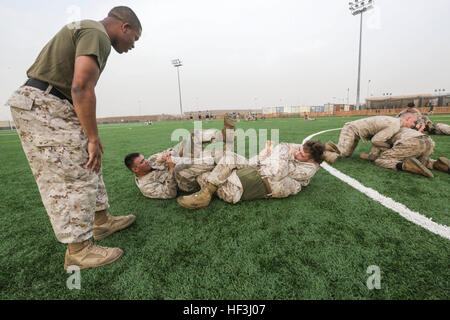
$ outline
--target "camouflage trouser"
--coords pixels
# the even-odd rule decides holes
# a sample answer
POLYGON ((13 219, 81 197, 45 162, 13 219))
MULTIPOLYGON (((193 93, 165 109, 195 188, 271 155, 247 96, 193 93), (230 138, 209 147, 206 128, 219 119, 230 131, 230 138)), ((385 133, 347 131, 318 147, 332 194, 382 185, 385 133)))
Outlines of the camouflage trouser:
POLYGON ((85 169, 83 165, 87 163, 88 159, 87 145, 88 141, 72 106, 68 101, 44 93, 40 90, 29 87, 21 87, 13 95, 8 102, 11 107, 11 113, 25 153, 39 189, 43 203, 50 219, 54 232, 58 240, 63 243, 77 243, 91 238, 94 220, 94 211, 104 210, 109 208, 107 193, 101 174, 90 173, 90 169, 85 169))
POLYGON ((219 198, 225 201, 233 204, 239 202, 243 193, 243 188, 240 180, 235 170, 248 167, 248 161, 246 158, 234 153, 226 152, 214 169, 210 172, 205 173, 198 177, 197 181, 202 188, 208 183, 210 183, 218 187, 216 193, 219 198))
POLYGON ((175 166, 175 177, 179 189, 186 192, 194 192, 199 191, 200 187, 197 181, 197 178, 204 173, 209 172, 213 170, 215 165, 214 163, 210 164, 206 163, 204 164, 181 164, 175 166))
POLYGON ((442 123, 436 123, 435 125, 434 123, 435 133, 435 134, 440 135, 450 135, 450 125, 449 125, 442 123))
MULTIPOLYGON (((220 152, 208 151, 203 150, 202 144, 220 142, 222 138, 221 131, 214 129, 208 129, 206 130, 196 130, 192 136, 192 141, 201 147, 195 149, 194 159, 193 159, 192 163, 182 164, 177 164, 175 167, 175 178, 180 189, 186 192, 194 192, 199 191, 200 187, 197 181, 197 177, 206 172, 209 172, 214 169, 215 165, 218 161, 217 157, 220 157, 220 152)), ((181 143, 183 149, 187 151, 189 155, 190 142, 184 140, 174 148, 179 151, 181 143)), ((183 156, 188 157, 188 154, 183 156)), ((217 151, 222 151, 221 149, 217 151)))
POLYGON ((421 162, 425 166, 430 169, 433 169, 433 165, 435 161, 429 158, 429 156, 433 151, 435 144, 431 138, 427 136, 422 136, 420 137, 411 138, 398 141, 392 148, 385 151, 381 153, 379 157, 375 161, 375 165, 382 167, 396 170, 396 165, 404 160, 408 158, 415 158, 421 162))
POLYGON ((338 147, 341 153, 340 157, 349 157, 352 155, 358 144, 360 139, 358 135, 356 135, 352 128, 347 124, 342 128, 341 133, 339 138, 338 147))

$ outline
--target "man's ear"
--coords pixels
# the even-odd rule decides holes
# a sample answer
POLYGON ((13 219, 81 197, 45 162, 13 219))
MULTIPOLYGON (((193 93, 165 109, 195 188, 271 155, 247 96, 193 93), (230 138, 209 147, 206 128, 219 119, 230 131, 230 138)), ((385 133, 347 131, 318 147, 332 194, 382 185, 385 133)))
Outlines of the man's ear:
POLYGON ((136 167, 132 167, 131 170, 132 172, 137 173, 137 168, 136 167))
POLYGON ((121 26, 121 28, 122 32, 126 33, 130 31, 131 30, 131 26, 128 22, 124 22, 121 26))
POLYGON ((315 162, 314 158, 310 158, 312 159, 308 159, 307 162, 311 163, 315 163, 315 162))

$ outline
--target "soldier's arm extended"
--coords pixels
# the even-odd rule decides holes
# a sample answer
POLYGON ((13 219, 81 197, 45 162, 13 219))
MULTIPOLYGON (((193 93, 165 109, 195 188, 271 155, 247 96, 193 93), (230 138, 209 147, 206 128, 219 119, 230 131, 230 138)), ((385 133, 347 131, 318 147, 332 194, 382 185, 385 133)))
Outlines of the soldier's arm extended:
POLYGON ((84 131, 88 138, 88 147, 89 159, 85 166, 87 168, 91 168, 91 172, 95 171, 99 173, 101 166, 101 155, 104 151, 102 144, 98 135, 98 131, 96 119, 96 100, 95 89, 100 73, 98 65, 94 57, 88 56, 80 56, 76 58, 74 68, 74 76, 72 82, 72 87, 71 92, 75 111, 84 131))

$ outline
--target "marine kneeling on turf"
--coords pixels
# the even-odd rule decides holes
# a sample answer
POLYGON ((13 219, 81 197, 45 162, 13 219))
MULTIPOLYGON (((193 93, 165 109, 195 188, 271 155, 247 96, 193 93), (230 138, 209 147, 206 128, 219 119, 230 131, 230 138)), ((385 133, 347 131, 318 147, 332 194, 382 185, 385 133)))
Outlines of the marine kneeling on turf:
POLYGON ((202 174, 197 180, 201 187, 200 191, 191 195, 178 198, 178 203, 182 206, 189 209, 200 209, 208 206, 214 193, 223 200, 234 204, 241 201, 269 198, 283 198, 300 193, 301 189, 309 184, 311 179, 319 169, 325 147, 321 141, 308 141, 302 145, 286 143, 281 143, 273 148, 273 143, 269 141, 265 149, 258 155, 249 160, 237 154, 229 152, 223 157, 212 171, 202 174))
POLYGON ((344 157, 347 158, 351 156, 356 148, 360 140, 364 142, 370 140, 373 146, 383 151, 391 147, 390 146, 387 141, 403 127, 411 128, 415 127, 418 117, 417 113, 408 113, 402 114, 399 118, 395 118, 387 116, 376 116, 357 120, 346 123, 342 129, 339 137, 339 141, 337 147, 331 140, 325 144, 326 150, 324 153, 324 160, 330 164, 334 164, 336 160, 344 157))
POLYGON ((436 160, 428 158, 433 152, 435 144, 433 140, 427 135, 421 132, 407 128, 403 128, 398 132, 388 141, 393 147, 380 153, 378 148, 373 148, 368 156, 365 152, 359 156, 363 159, 374 161, 375 165, 386 168, 401 171, 407 171, 428 177, 433 178, 434 176, 430 169, 433 169, 445 172, 450 173, 449 169, 450 163, 447 158, 441 157, 436 160))

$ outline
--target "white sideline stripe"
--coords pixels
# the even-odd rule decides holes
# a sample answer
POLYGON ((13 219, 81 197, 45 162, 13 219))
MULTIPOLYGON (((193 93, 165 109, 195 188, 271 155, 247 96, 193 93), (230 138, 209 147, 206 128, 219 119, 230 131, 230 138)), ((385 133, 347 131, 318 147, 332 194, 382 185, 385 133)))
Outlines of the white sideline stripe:
MULTIPOLYGON (((433 233, 450 240, 450 227, 433 222, 431 219, 411 210, 404 205, 395 201, 392 199, 381 194, 377 191, 364 186, 358 181, 348 176, 324 162, 320 165, 331 174, 372 199, 378 202, 387 208, 396 212, 409 221, 424 228, 433 233)), ((332 131, 341 130, 341 128, 322 131, 314 134, 304 139, 303 143, 317 135, 332 131)))

